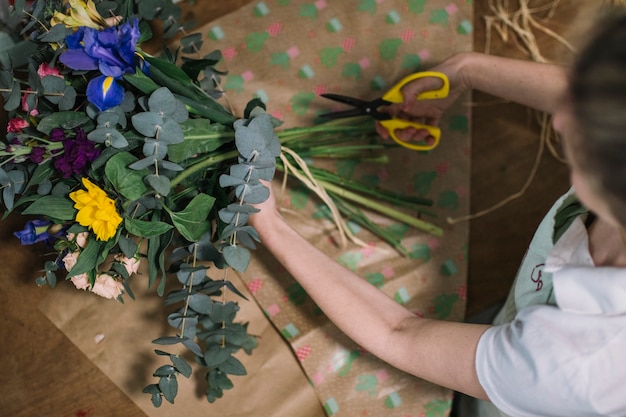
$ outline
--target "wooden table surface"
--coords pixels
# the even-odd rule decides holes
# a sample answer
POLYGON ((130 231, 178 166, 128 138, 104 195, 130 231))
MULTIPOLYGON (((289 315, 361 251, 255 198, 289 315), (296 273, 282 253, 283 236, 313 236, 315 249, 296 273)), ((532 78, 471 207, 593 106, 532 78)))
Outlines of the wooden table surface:
MULTIPOLYGON (((3 286, 0 292, 0 339, 4 345, 0 358, 0 417, 58 416, 63 417, 112 416, 138 417, 146 415, 64 336, 36 307, 49 294, 50 288, 38 288, 33 282, 41 263, 34 248, 22 247, 11 233, 21 228, 21 223, 10 218, 0 223, 0 275, 3 286)), ((468 316, 502 301, 506 295, 520 260, 536 226, 548 207, 568 186, 568 174, 565 165, 546 154, 542 159, 536 178, 525 195, 491 214, 471 221, 470 226, 468 286, 468 316)), ((537 151, 539 127, 531 111, 515 104, 503 103, 483 94, 474 94, 471 188, 471 212, 481 210, 501 200, 520 189, 527 179, 537 151)), ((249 0, 195 1, 196 20, 205 21, 214 19, 251 1, 249 0)), ((564 31, 577 15, 581 0, 562 0, 556 16, 549 23, 551 28, 564 31)), ((483 51, 485 40, 484 15, 489 13, 485 0, 475 1, 475 51, 483 51)), ((504 44, 495 38, 490 52, 498 55, 525 58, 511 42, 504 44)), ((558 58, 565 56, 563 49, 542 35, 538 40, 546 55, 558 58)))

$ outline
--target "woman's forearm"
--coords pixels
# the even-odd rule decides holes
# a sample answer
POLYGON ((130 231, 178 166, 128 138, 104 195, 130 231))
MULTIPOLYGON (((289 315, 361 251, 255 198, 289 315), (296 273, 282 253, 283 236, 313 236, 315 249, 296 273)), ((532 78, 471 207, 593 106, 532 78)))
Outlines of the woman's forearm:
POLYGON ((468 87, 480 91, 550 113, 554 112, 566 90, 567 84, 567 72, 565 68, 558 65, 539 63, 531 61, 512 59, 477 53, 463 53, 454 57, 458 62, 462 78, 468 87))
POLYGON ((477 379, 474 363, 475 350, 479 338, 487 327, 442 321, 421 319, 362 278, 341 265, 313 246, 288 225, 281 216, 264 214, 263 220, 255 222, 254 226, 259 232, 262 242, 294 277, 322 310, 343 332, 366 350, 397 368, 434 383, 482 398, 487 398, 477 379))

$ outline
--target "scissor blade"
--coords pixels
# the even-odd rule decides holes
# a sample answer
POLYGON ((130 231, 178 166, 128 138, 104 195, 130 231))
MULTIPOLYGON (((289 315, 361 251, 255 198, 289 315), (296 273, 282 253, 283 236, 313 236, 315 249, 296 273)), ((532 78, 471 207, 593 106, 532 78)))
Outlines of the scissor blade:
POLYGON ((320 114, 319 117, 324 118, 331 119, 335 119, 353 117, 363 115, 365 114, 362 109, 358 108, 354 109, 348 110, 343 111, 331 112, 320 114))
POLYGON ((332 100, 350 105, 357 107, 360 107, 368 104, 370 101, 363 100, 348 96, 338 94, 326 93, 319 96, 332 100))

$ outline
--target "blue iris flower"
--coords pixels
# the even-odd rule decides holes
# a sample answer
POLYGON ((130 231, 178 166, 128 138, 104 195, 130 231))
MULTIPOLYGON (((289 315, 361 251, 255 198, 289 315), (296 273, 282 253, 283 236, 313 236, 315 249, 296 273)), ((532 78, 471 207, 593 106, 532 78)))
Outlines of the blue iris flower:
POLYGON ((47 232, 52 223, 48 221, 44 220, 33 220, 27 222, 24 229, 20 231, 14 232, 14 235, 19 238, 22 245, 28 245, 43 241, 46 241, 53 238, 53 236, 47 232))
POLYGON ((89 101, 98 107, 102 111, 120 104, 124 97, 124 88, 115 81, 125 74, 134 73, 136 64, 135 59, 136 44, 140 36, 138 19, 135 18, 116 27, 110 27, 100 31, 89 27, 81 27, 74 33, 66 38, 66 43, 68 50, 61 55, 60 61, 68 67, 75 70, 99 70, 102 75, 91 80, 87 88, 87 96, 89 101))

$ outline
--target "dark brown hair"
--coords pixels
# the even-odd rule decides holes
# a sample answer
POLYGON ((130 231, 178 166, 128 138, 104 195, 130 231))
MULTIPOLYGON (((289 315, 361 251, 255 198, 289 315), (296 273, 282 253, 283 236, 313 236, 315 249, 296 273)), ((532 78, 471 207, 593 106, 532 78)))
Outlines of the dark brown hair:
POLYGON ((572 68, 569 95, 571 99, 573 114, 580 132, 575 144, 576 153, 575 157, 580 166, 589 177, 600 196, 604 198, 616 220, 626 229, 626 11, 621 8, 611 10, 610 16, 603 18, 597 26, 596 33, 586 47, 582 50, 572 68))

